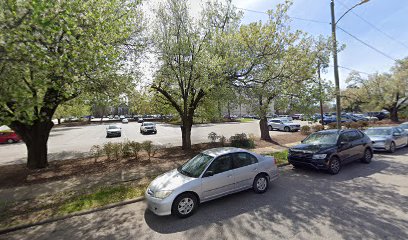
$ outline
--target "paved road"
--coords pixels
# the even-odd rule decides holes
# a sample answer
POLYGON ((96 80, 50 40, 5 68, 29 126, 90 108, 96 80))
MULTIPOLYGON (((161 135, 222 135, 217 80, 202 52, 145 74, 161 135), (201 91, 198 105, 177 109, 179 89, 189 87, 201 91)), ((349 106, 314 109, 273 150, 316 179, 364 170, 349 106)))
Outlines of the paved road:
POLYGON ((164 239, 328 239, 408 239, 408 147, 393 154, 385 154, 377 155, 371 164, 353 163, 345 166, 340 174, 334 176, 307 169, 295 170, 288 166, 282 169, 280 178, 275 181, 267 193, 258 195, 249 190, 229 196, 201 205, 196 214, 187 219, 179 219, 171 216, 165 217, 158 217, 147 211, 143 202, 136 203, 27 229, 1 236, 5 239, 164 239))
MULTIPOLYGON (((106 129, 107 125, 92 125, 76 127, 66 127, 54 128, 51 132, 48 144, 49 156, 49 160, 75 158, 81 157, 88 153, 92 145, 105 143, 109 141, 114 142, 120 142, 126 139, 138 141, 152 140, 156 144, 179 146, 181 145, 181 132, 179 126, 167 124, 157 124, 158 133, 155 135, 143 135, 139 133, 140 123, 132 122, 128 124, 117 123, 122 126, 122 137, 118 138, 106 138, 106 129)), ((250 123, 234 123, 212 124, 202 124, 194 125, 192 131, 192 143, 208 142, 208 134, 212 132, 229 137, 237 133, 251 133, 256 136, 260 136, 259 125, 258 120, 250 123)), ((13 144, 0 144, 0 165, 9 164, 22 163, 26 163, 26 148, 24 142, 13 144)), ((291 134, 283 132, 273 131, 270 135, 287 134, 291 134)))

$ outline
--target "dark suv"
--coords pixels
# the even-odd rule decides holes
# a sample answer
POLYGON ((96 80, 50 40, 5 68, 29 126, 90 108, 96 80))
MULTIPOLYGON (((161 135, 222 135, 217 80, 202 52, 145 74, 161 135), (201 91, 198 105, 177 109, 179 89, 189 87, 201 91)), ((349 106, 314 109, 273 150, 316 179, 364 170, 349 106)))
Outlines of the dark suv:
POLYGON ((302 143, 289 149, 288 161, 295 167, 306 166, 310 166, 316 169, 323 169, 328 171, 333 174, 337 174, 340 170, 343 164, 357 160, 360 160, 365 163, 370 163, 373 155, 372 143, 369 137, 359 130, 324 130, 312 134, 302 141, 302 143))

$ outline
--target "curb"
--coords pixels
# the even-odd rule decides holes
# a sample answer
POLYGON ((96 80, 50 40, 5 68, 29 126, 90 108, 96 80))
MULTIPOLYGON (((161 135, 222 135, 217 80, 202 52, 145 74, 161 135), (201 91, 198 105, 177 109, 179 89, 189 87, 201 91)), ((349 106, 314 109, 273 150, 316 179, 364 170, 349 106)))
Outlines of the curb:
MULTIPOLYGON (((52 218, 47 219, 42 221, 36 222, 35 223, 23 224, 11 227, 10 228, 0 229, 0 235, 6 234, 12 232, 28 228, 45 224, 49 223, 63 220, 77 216, 85 215, 88 214, 108 209, 112 208, 126 205, 142 201, 146 198, 143 196, 137 198, 120 202, 116 203, 109 204, 101 207, 92 209, 90 210, 86 210, 69 214, 63 216, 52 218)), ((278 167, 283 167, 291 164, 287 163, 283 163, 285 164, 280 164, 276 166, 278 167)))
POLYGON ((86 210, 69 214, 63 216, 52 218, 47 219, 42 221, 36 222, 35 223, 23 224, 11 227, 10 228, 0 229, 0 235, 1 235, 19 230, 32 227, 62 220, 74 217, 88 214, 104 210, 120 206, 122 206, 142 201, 145 199, 143 196, 137 198, 116 203, 109 204, 101 207, 92 209, 90 210, 86 210))

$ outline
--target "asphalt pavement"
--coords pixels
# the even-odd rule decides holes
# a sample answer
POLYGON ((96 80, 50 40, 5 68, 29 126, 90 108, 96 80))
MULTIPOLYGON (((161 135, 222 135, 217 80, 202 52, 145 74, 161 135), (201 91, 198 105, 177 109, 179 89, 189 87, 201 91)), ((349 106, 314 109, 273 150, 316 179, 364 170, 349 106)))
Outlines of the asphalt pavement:
MULTIPOLYGON (((88 154, 93 145, 101 145, 107 142, 122 142, 127 139, 142 142, 150 139, 155 144, 169 146, 181 146, 181 131, 179 126, 175 125, 160 123, 157 124, 157 134, 142 135, 140 132, 140 123, 134 122, 129 122, 128 124, 116 123, 122 127, 122 136, 114 138, 106 138, 106 128, 110 123, 88 125, 75 127, 56 127, 52 129, 48 143, 49 160, 73 159, 82 157, 88 154)), ((228 138, 233 135, 239 133, 253 134, 258 137, 260 136, 259 121, 254 121, 249 123, 239 123, 235 122, 215 124, 198 124, 193 126, 191 135, 193 144, 197 143, 208 142, 208 134, 213 131, 219 135, 223 135, 228 138)), ((19 163, 25 163, 27 154, 26 145, 22 142, 11 144, 0 144, 0 165, 14 164, 19 163)), ((271 136, 282 134, 292 134, 287 132, 271 131, 271 136)))
POLYGON ((265 194, 256 194, 250 190, 224 197, 201 205, 195 215, 186 219, 181 219, 171 216, 162 217, 156 216, 146 209, 144 202, 140 202, 30 228, 0 236, 0 239, 167 239, 328 239, 408 239, 408 148, 403 148, 392 154, 376 154, 370 165, 357 162, 346 165, 338 175, 330 175, 324 172, 306 169, 293 169, 290 165, 280 169, 280 178, 273 183, 265 194))

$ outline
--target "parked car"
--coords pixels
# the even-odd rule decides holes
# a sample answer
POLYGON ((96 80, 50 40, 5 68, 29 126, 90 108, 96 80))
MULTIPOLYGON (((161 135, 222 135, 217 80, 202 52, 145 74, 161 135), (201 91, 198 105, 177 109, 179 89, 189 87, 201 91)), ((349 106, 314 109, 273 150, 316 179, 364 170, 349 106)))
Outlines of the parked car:
POLYGON ((292 119, 295 120, 303 120, 303 118, 304 114, 294 114, 293 116, 292 114, 292 119))
POLYGON ((123 118, 125 119, 122 119, 122 123, 125 124, 127 124, 129 122, 127 118, 123 118))
POLYGON ((13 131, 9 130, 7 131, 0 131, 0 143, 12 143, 19 142, 21 139, 22 138, 13 131))
POLYGON ((264 156, 238 148, 229 148, 215 148, 204 151, 182 165, 178 168, 161 175, 154 180, 152 182, 147 189, 145 195, 148 207, 152 212, 158 215, 168 215, 172 214, 183 218, 191 216, 197 208, 199 204, 217 198, 233 193, 252 188, 257 193, 263 193, 267 191, 270 182, 278 178, 278 172, 274 158, 270 156, 264 156))
POLYGON ((125 118, 127 118, 123 115, 120 115, 119 118, 121 120, 125 118))
POLYGON ((399 127, 376 127, 365 130, 365 134, 369 136, 373 143, 373 149, 377 151, 387 151, 393 153, 398 148, 404 147, 408 145, 408 133, 403 129, 399 127))
POLYGON ((370 163, 373 155, 373 152, 371 140, 366 134, 358 130, 324 130, 311 134, 299 144, 289 149, 288 158, 289 163, 295 167, 308 166, 318 169, 328 170, 331 174, 335 174, 339 173, 341 166, 351 161, 360 160, 365 163, 370 163))
POLYGON ((291 121, 294 119, 290 116, 288 115, 278 115, 278 118, 281 119, 285 119, 291 121))
POLYGON ((300 130, 300 124, 295 123, 286 119, 272 119, 268 121, 268 127, 269 131, 271 131, 275 129, 286 131, 284 132, 296 131, 300 130))
POLYGON ((406 122, 399 125, 399 127, 403 129, 407 132, 408 132, 408 122, 406 122))
POLYGON ((140 132, 141 134, 152 133, 156 134, 157 132, 156 126, 155 123, 149 122, 143 122, 140 127, 140 132))
POLYGON ((121 137, 121 127, 120 127, 116 125, 109 125, 106 129, 107 136, 106 134, 106 136, 107 138, 112 137, 121 137))
POLYGON ((375 117, 379 120, 381 120, 388 117, 386 113, 382 112, 367 112, 367 116, 371 117, 375 117))
POLYGON ((143 123, 144 121, 145 120, 141 117, 139 117, 137 121, 139 122, 137 123, 143 123))

